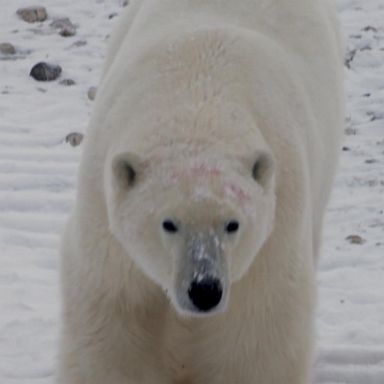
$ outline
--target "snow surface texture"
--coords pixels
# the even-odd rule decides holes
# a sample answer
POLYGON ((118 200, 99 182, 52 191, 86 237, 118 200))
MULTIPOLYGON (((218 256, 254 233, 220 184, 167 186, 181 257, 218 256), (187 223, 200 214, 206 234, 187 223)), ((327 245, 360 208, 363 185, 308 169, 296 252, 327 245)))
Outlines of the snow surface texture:
MULTIPOLYGON (((43 23, 29 24, 16 17, 16 9, 32 4, 25 0, 0 0, 0 42, 11 42, 18 52, 12 57, 0 53, 0 384, 52 384, 59 325, 58 260, 59 235, 74 199, 75 177, 81 146, 74 148, 65 142, 64 137, 73 131, 84 132, 92 105, 87 96, 88 87, 97 84, 105 50, 106 39, 115 21, 115 14, 121 12, 123 0, 39 0, 35 2, 48 8, 49 19, 43 23), (63 72, 59 80, 52 83, 38 83, 27 75, 33 65, 43 60, 62 65, 63 72), (49 26, 53 19, 67 16, 78 27, 74 37, 62 37, 49 26), (69 87, 58 83, 66 77, 77 83, 69 87)), ((338 4, 347 50, 346 58, 347 102, 346 138, 342 152, 341 164, 326 222, 323 253, 319 268, 318 351, 314 383, 319 384, 384 384, 384 106, 384 4, 382 0, 339 0, 338 4)))

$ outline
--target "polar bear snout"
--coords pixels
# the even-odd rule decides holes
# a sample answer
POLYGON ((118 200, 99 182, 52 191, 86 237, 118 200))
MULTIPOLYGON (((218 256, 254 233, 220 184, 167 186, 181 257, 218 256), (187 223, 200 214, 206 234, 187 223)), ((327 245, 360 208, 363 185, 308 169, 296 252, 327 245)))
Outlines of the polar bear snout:
POLYGON ((174 284, 174 303, 177 310, 181 313, 188 316, 201 316, 210 315, 225 310, 228 299, 229 280, 227 262, 227 258, 222 249, 221 243, 212 230, 207 233, 190 233, 187 237, 185 246, 180 254, 176 259, 176 272, 174 284))
POLYGON ((190 299, 193 304, 199 311, 204 312, 208 312, 218 306, 223 296, 223 288, 221 283, 219 279, 215 278, 205 278, 200 281, 196 279, 192 281, 188 291, 188 295, 190 299))

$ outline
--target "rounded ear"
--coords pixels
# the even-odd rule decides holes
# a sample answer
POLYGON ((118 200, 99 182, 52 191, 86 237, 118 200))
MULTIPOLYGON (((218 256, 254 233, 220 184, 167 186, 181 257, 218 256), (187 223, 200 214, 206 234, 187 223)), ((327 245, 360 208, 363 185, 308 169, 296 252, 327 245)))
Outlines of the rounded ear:
POLYGON ((257 154, 256 159, 253 164, 252 175, 255 181, 263 187, 266 188, 270 186, 274 178, 275 168, 275 162, 271 154, 265 152, 261 152, 257 154))
POLYGON ((125 154, 120 154, 114 157, 112 161, 112 174, 115 181, 119 187, 126 189, 130 188, 136 184, 138 177, 139 168, 141 163, 138 157, 132 154, 128 153, 123 153, 125 154))

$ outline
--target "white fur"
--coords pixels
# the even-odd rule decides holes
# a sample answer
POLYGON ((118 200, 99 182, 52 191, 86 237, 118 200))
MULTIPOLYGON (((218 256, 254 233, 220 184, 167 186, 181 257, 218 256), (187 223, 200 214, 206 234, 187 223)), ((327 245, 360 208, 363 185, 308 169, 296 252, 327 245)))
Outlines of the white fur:
POLYGON ((311 364, 315 269, 323 216, 335 169, 342 124, 341 57, 331 1, 322 0, 141 0, 132 2, 113 36, 93 116, 87 134, 79 175, 77 202, 62 242, 63 328, 58 384, 308 384, 311 364), (225 298, 214 314, 196 316, 187 301, 188 276, 200 276, 195 264, 212 256, 212 251, 219 255, 213 270, 223 282, 225 298), (177 220, 180 230, 175 236, 163 232, 160 223, 169 216, 177 220), (238 233, 229 236, 223 229, 226 221, 234 218, 241 223, 238 233), (200 246, 197 258, 185 261, 193 240, 200 246), (253 180, 252 166, 261 158, 261 172, 253 180), (130 181, 127 165, 134 169, 136 177, 130 181))

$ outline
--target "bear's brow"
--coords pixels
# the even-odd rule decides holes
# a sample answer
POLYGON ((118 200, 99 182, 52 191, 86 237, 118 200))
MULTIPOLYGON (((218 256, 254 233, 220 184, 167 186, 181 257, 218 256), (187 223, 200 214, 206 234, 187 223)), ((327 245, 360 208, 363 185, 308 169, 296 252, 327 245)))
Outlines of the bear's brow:
POLYGON ((172 173, 172 178, 187 177, 215 177, 220 176, 222 172, 221 171, 220 169, 216 167, 208 166, 205 164, 196 164, 189 167, 184 168, 174 169, 172 173))

